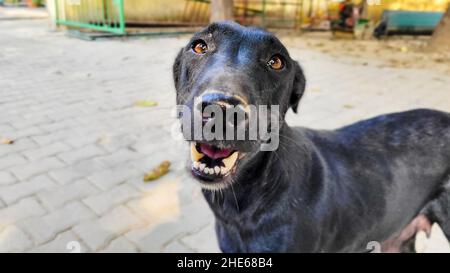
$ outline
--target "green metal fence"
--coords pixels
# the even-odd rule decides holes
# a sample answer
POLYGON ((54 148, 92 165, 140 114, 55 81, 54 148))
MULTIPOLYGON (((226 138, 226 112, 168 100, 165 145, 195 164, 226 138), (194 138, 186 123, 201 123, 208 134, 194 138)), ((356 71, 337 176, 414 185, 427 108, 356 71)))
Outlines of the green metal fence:
POLYGON ((119 34, 125 34, 124 0, 54 0, 56 15, 56 25, 63 25, 78 28, 82 28, 119 34))

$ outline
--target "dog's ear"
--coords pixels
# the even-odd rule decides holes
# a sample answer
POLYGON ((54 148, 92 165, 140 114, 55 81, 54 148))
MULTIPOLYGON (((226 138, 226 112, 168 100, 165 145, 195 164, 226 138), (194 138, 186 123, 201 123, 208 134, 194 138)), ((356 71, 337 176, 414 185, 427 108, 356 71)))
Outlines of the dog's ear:
POLYGON ((174 84, 177 91, 179 88, 178 84, 179 85, 181 71, 181 64, 183 49, 181 49, 176 58, 172 68, 173 74, 174 84))
POLYGON ((305 88, 306 84, 306 80, 302 69, 300 65, 295 60, 294 65, 295 75, 290 98, 290 108, 291 106, 295 114, 297 112, 299 102, 303 95, 305 88))

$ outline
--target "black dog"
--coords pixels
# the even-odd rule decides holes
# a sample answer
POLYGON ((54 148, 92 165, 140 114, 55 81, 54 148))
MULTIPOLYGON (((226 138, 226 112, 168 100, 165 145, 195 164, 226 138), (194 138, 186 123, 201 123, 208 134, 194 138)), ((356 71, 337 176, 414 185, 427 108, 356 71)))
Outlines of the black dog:
POLYGON ((225 252, 367 252, 367 244, 372 241, 380 242, 384 251, 411 251, 411 240, 419 229, 429 232, 430 224, 436 222, 440 224, 446 236, 450 237, 450 114, 431 110, 417 110, 380 116, 333 131, 322 131, 289 127, 284 121, 285 112, 291 107, 295 112, 305 88, 305 79, 301 68, 290 56, 279 40, 270 33, 254 28, 246 28, 234 23, 222 23, 211 25, 195 35, 186 47, 178 54, 173 68, 178 104, 194 109, 194 97, 203 97, 202 105, 280 105, 279 148, 275 151, 260 151, 261 140, 255 141, 191 141, 191 172, 204 188, 203 193, 216 217, 216 230, 221 250, 225 252))

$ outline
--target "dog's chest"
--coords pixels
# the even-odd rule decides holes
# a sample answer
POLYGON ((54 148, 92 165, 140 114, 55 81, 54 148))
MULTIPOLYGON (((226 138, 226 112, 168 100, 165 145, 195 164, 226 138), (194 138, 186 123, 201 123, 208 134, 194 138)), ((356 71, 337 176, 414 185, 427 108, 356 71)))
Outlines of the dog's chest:
POLYGON ((220 247, 223 252, 259 252, 286 252, 289 248, 290 242, 293 237, 290 231, 291 227, 288 225, 275 225, 261 224, 256 227, 256 225, 247 219, 245 220, 241 219, 238 221, 228 221, 226 223, 217 219, 216 226, 217 224, 216 231, 220 247))

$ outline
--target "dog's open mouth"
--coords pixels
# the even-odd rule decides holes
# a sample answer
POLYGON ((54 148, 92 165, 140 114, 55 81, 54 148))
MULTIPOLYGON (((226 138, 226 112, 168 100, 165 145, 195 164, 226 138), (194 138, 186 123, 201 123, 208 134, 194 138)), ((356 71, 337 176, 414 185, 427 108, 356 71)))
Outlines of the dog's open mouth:
POLYGON ((237 163, 239 156, 239 151, 228 148, 220 148, 217 146, 201 143, 191 142, 191 156, 192 164, 191 168, 194 175, 201 180, 209 182, 216 182, 221 180, 232 173, 236 170, 237 163))

